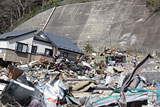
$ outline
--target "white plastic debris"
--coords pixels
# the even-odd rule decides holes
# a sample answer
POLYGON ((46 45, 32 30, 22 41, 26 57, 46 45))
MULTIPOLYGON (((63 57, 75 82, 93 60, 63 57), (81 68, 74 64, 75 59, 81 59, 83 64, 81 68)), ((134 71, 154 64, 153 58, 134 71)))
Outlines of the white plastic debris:
POLYGON ((92 53, 93 56, 96 56, 96 53, 92 53))
POLYGON ((68 89, 64 86, 64 85, 61 79, 57 80, 55 80, 54 83, 48 84, 50 83, 46 83, 46 85, 43 94, 44 92, 44 97, 45 103, 47 106, 48 107, 56 107, 56 102, 57 104, 58 100, 63 98, 64 96, 64 90, 68 89))
POLYGON ((6 84, 0 84, 0 94, 1 96, 2 92, 6 86, 6 84))
POLYGON ((28 71, 29 69, 28 65, 26 64, 24 65, 20 65, 16 67, 21 70, 28 71))
POLYGON ((83 65, 88 67, 91 68, 90 64, 87 63, 83 61, 82 62, 83 65))

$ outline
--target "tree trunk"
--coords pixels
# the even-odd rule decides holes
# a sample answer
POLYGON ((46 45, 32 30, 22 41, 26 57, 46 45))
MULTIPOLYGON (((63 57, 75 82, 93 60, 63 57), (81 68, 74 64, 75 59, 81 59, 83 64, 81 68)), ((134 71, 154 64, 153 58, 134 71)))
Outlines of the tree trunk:
POLYGON ((17 5, 18 17, 19 17, 23 16, 21 14, 20 7, 17 5))
POLYGON ((10 20, 10 24, 12 28, 13 25, 13 16, 11 15, 10 20))
POLYGON ((22 13, 24 16, 25 12, 25 7, 23 5, 21 0, 19 0, 19 3, 22 9, 22 13))
POLYGON ((4 25, 5 23, 6 25, 5 19, 4 21, 3 17, 0 17, 4 25))

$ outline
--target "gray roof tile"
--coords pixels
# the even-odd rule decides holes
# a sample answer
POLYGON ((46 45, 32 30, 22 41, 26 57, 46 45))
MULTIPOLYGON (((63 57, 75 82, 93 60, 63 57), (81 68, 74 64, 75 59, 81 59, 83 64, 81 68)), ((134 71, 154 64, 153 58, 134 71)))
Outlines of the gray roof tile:
POLYGON ((44 32, 45 35, 52 44, 57 46, 58 48, 70 51, 82 54, 84 53, 75 45, 73 43, 69 38, 65 37, 64 37, 50 33, 46 32, 44 32))
POLYGON ((16 30, 18 31, 14 31, 6 33, 0 35, 0 39, 7 39, 9 37, 15 37, 20 36, 31 33, 38 31, 36 30, 16 30))

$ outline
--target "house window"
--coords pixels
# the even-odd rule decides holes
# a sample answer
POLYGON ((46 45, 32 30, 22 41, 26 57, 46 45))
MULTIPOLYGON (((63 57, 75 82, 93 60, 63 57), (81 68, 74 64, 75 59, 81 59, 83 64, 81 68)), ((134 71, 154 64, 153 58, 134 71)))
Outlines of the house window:
POLYGON ((16 49, 17 51, 26 53, 28 49, 28 45, 26 44, 17 42, 17 46, 16 49))
POLYGON ((37 53, 37 46, 32 46, 32 53, 37 53))
POLYGON ((67 52, 63 52, 63 57, 68 57, 68 53, 67 52))
POLYGON ((53 50, 51 49, 47 49, 46 47, 45 51, 45 55, 48 56, 53 56, 53 50))

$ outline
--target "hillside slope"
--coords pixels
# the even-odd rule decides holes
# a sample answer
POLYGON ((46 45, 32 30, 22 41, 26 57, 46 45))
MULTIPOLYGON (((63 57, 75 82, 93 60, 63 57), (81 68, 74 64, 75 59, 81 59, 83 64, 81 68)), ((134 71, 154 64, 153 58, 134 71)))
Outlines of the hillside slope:
MULTIPOLYGON (((57 7, 50 21, 45 30, 46 32, 50 32, 56 34, 69 37, 71 39, 82 49, 86 42, 90 42, 94 47, 97 51, 102 50, 106 47, 118 48, 125 49, 144 48, 146 47, 150 49, 160 49, 160 40, 159 42, 160 34, 160 13, 157 13, 150 17, 150 13, 146 6, 145 0, 102 0, 93 2, 73 4, 57 7)), ((51 9, 37 15, 31 19, 27 21, 14 30, 23 29, 36 29, 40 30, 43 26, 49 15, 52 10, 51 9)))

